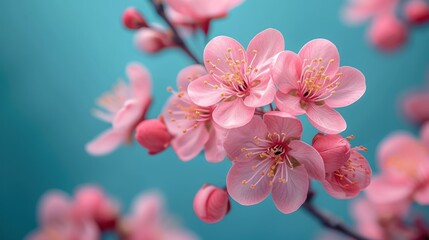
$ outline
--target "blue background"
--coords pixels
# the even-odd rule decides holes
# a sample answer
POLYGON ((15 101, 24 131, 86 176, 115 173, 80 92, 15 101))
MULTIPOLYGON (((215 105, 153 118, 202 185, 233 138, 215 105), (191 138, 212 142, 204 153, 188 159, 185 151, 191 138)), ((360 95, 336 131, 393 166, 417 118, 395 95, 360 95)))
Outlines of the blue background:
MULTIPOLYGON (((108 156, 97 158, 87 155, 83 145, 109 126, 89 115, 95 104, 95 99, 113 86, 119 77, 125 77, 125 65, 131 61, 139 61, 150 69, 154 84, 154 102, 148 114, 149 118, 158 116, 169 94, 165 87, 175 85, 176 73, 192 62, 177 50, 169 50, 155 56, 140 53, 133 45, 133 33, 121 27, 120 17, 125 8, 133 5, 138 7, 150 21, 159 21, 145 0, 77 0, 69 1, 47 0, 1 0, 0 5, 0 199, 0 239, 21 239, 36 226, 36 208, 39 197, 48 189, 57 188, 72 193, 77 186, 86 183, 94 183, 103 186, 109 194, 120 201, 125 212, 138 193, 155 188, 165 193, 170 211, 178 216, 184 225, 196 232, 203 239, 311 239, 321 232, 321 226, 302 211, 287 215, 280 213, 269 198, 257 206, 246 207, 233 202, 230 214, 220 223, 213 225, 204 224, 193 214, 192 201, 195 193, 206 181, 223 187, 230 162, 226 161, 220 164, 207 163, 202 156, 188 163, 182 163, 171 150, 150 158, 137 144, 123 147, 108 156)), ((272 0, 258 1, 250 0, 231 12, 230 17, 214 22, 210 36, 227 35, 237 39, 245 46, 256 33, 268 27, 276 28, 284 34, 287 49, 297 51, 308 41, 315 38, 327 38, 336 44, 340 52, 342 65, 351 65, 361 70, 367 78, 367 91, 363 98, 351 106, 340 110, 347 121, 348 128, 344 135, 356 134, 354 144, 369 147, 367 158, 376 170, 375 157, 376 144, 394 129, 416 130, 401 117, 397 109, 398 97, 411 86, 417 87, 423 84, 429 61, 429 32, 427 27, 413 29, 406 47, 394 54, 381 54, 365 42, 366 25, 349 28, 340 21, 339 11, 344 1, 282 1, 272 0)), ((324 193, 317 184, 318 195, 316 201, 318 205, 350 222, 351 218, 347 216, 349 201, 336 200, 324 193)), ((304 119, 305 138, 308 142, 315 131, 304 119)), ((204 44, 201 35, 194 49, 201 55, 204 44)))

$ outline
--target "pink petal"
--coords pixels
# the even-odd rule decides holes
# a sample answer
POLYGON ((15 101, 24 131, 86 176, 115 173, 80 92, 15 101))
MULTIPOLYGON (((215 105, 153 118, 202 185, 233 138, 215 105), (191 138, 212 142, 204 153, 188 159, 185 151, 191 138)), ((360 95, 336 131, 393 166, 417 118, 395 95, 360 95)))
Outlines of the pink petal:
POLYGON ((276 132, 279 134, 285 134, 285 138, 288 139, 292 138, 295 139, 300 139, 302 134, 302 125, 300 120, 286 113, 277 111, 272 111, 264 114, 263 119, 267 127, 269 132, 272 133, 276 132))
POLYGON ((248 96, 244 99, 244 103, 246 106, 253 107, 259 107, 264 106, 269 104, 273 101, 276 91, 274 84, 271 80, 261 80, 261 82, 256 86, 251 88, 250 95, 248 96))
POLYGON ((134 99, 129 99, 131 100, 126 101, 123 107, 116 115, 113 122, 113 128, 118 129, 125 129, 129 130, 129 129, 134 127, 134 126, 141 117, 144 111, 144 108, 141 103, 134 99))
POLYGON ((422 205, 428 205, 429 203, 429 183, 426 183, 426 186, 425 186, 417 191, 415 194, 414 198, 416 202, 422 205))
POLYGON ((275 84, 281 92, 285 94, 292 90, 299 88, 297 81, 301 79, 302 63, 300 57, 295 53, 291 51, 285 51, 280 53, 277 58, 271 69, 272 78, 275 84))
POLYGON ((132 63, 127 66, 127 74, 131 82, 131 87, 134 97, 140 101, 147 99, 150 99, 151 97, 152 88, 151 77, 148 71, 143 65, 136 63, 132 63))
POLYGON ((287 171, 288 178, 286 183, 275 181, 272 191, 272 197, 275 204, 278 209, 282 212, 286 214, 291 213, 297 210, 306 200, 309 187, 309 179, 306 171, 304 167, 300 166, 292 169, 288 168, 287 171))
POLYGON ((233 199, 239 203, 243 205, 251 205, 256 204, 264 200, 268 196, 271 191, 271 187, 269 183, 270 178, 266 176, 261 176, 261 172, 267 173, 270 166, 270 159, 265 159, 261 164, 261 160, 241 161, 234 161, 232 166, 227 176, 227 186, 228 192, 233 199), (254 188, 252 187, 254 184, 254 188))
POLYGON ((320 62, 319 67, 323 66, 326 68, 325 75, 331 77, 338 72, 340 59, 338 51, 335 45, 331 42, 325 39, 314 39, 303 46, 298 54, 301 59, 305 65, 310 64, 313 59, 317 59, 321 58, 323 62, 320 62), (333 60, 333 62, 329 61, 333 60))
POLYGON ((108 154, 114 150, 121 144, 123 143, 128 135, 128 132, 124 131, 125 130, 112 129, 108 129, 97 137, 97 138, 90 142, 86 145, 86 150, 89 154, 96 155, 104 155, 108 154))
POLYGON ((205 153, 206 160, 209 162, 219 162, 225 159, 226 154, 225 150, 223 146, 227 132, 227 130, 222 128, 215 123, 213 121, 212 124, 209 134, 209 138, 205 145, 204 149, 205 153))
POLYGON ((160 193, 156 192, 146 192, 138 196, 134 202, 132 207, 133 221, 139 226, 151 225, 159 221, 164 213, 164 200, 160 193))
POLYGON ((376 206, 366 198, 362 198, 352 203, 352 215, 353 215, 357 225, 357 229, 365 236, 374 239, 384 239, 383 234, 384 236, 383 230, 380 226, 378 222, 378 215, 376 206))
POLYGON ((412 192, 414 188, 414 184, 409 181, 393 181, 387 177, 383 176, 377 176, 373 177, 369 186, 366 190, 366 194, 370 200, 376 203, 391 203, 399 201, 405 200, 409 197, 412 192))
POLYGON ((345 121, 341 115, 336 111, 327 105, 326 104, 322 105, 317 105, 314 103, 309 103, 306 112, 308 118, 312 125, 316 128, 322 132, 330 134, 337 134, 345 130, 347 126, 345 121))
POLYGON ((195 106, 186 94, 181 97, 176 96, 178 95, 172 95, 168 100, 164 108, 163 113, 164 121, 167 128, 169 132, 173 135, 178 135, 182 134, 183 130, 192 127, 196 122, 186 118, 186 111, 183 111, 183 109, 191 108, 195 106))
POLYGON ((429 122, 428 122, 424 125, 423 126, 421 130, 421 137, 423 142, 429 150, 429 122))
POLYGON ((70 216, 71 202, 68 196, 64 192, 56 190, 52 190, 44 194, 39 203, 38 210, 39 220, 40 225, 52 225, 64 223, 68 220, 70 216))
POLYGON ((167 4, 174 9, 184 15, 187 15, 192 18, 196 20, 201 20, 214 18, 218 18, 222 16, 226 15, 228 10, 233 7, 240 4, 243 0, 207 0, 203 1, 175 0, 167 0, 167 4))
MULTIPOLYGON (((247 58, 245 54, 243 46, 238 42, 234 39, 224 36, 218 36, 211 40, 206 46, 204 52, 204 60, 207 71, 213 71, 213 75, 221 80, 221 76, 227 72, 231 72, 228 59, 226 58, 231 58, 232 61, 240 60, 239 61, 243 60, 247 63, 247 58)), ((244 72, 242 68, 241 73, 244 72)))
POLYGON ((277 54, 284 50, 284 39, 282 34, 277 30, 269 28, 257 34, 250 42, 247 48, 247 59, 252 62, 251 67, 258 68, 259 72, 265 72, 272 64, 273 57, 277 54), (253 58, 253 62, 251 61, 253 58))
POLYGON ((106 122, 111 123, 113 122, 115 115, 109 112, 109 113, 96 109, 93 109, 92 112, 93 116, 94 116, 99 119, 106 122))
MULTIPOLYGON (((229 158, 234 161, 246 161, 252 159, 245 156, 248 152, 240 150, 244 147, 251 149, 257 146, 254 140, 255 136, 260 138, 265 139, 268 131, 264 122, 260 117, 254 116, 250 122, 242 127, 238 128, 234 128, 228 131, 225 139, 224 146, 226 152, 229 158)), ((256 155, 258 159, 260 157, 256 155)))
POLYGON ((426 90, 426 92, 413 92, 406 95, 403 101, 402 106, 403 111, 406 116, 407 117, 412 120, 418 123, 424 123, 425 121, 429 121, 429 109, 427 105, 429 101, 429 91, 426 90))
POLYGON ((192 159, 200 153, 204 146, 207 141, 208 141, 209 135, 206 128, 205 128, 204 124, 199 124, 197 128, 193 128, 185 133, 182 133, 175 137, 171 142, 172 147, 178 156, 182 161, 188 161, 192 159))
POLYGON ((213 112, 213 120, 220 126, 227 129, 236 128, 244 125, 248 123, 252 119, 255 109, 256 108, 246 106, 241 98, 236 99, 231 101, 226 101, 222 102, 217 106, 213 112))
POLYGON ((197 64, 186 67, 187 68, 182 69, 178 74, 177 79, 177 85, 179 89, 180 92, 183 91, 187 92, 187 89, 190 82, 204 75, 207 75, 207 71, 205 70, 204 66, 197 64))
POLYGON ((325 176, 325 169, 324 165, 323 160, 318 152, 311 146, 299 140, 295 140, 290 142, 288 146, 290 150, 287 154, 292 157, 296 159, 299 163, 303 164, 309 176, 317 180, 323 180, 325 176))
POLYGON ((301 99, 300 97, 296 96, 291 93, 283 93, 279 90, 276 94, 276 95, 274 100, 276 105, 281 111, 294 115, 300 115, 306 112, 305 111, 302 107, 300 103, 301 99))
POLYGON ((191 82, 188 87, 188 94, 192 101, 198 105, 203 106, 210 106, 215 104, 219 102, 223 98, 221 94, 222 94, 222 90, 213 86, 220 85, 211 75, 207 74, 191 82))
POLYGON ((355 197, 360 193, 360 190, 356 188, 351 189, 347 189, 343 188, 336 184, 323 180, 322 183, 323 187, 328 194, 338 199, 347 199, 355 197))
POLYGON ((347 106, 353 103, 359 99, 365 92, 366 88, 365 80, 365 76, 358 70, 352 67, 344 66, 346 67, 340 67, 339 72, 343 74, 339 79, 339 86, 335 89, 335 93, 327 99, 326 98, 325 102, 329 107, 335 108, 347 106))

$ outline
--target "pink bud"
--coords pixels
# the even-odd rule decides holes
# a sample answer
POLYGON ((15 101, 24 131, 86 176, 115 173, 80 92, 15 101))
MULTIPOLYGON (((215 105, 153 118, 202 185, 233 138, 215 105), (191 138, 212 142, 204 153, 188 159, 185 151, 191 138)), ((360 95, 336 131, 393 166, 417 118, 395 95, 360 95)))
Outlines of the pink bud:
POLYGON ((380 16, 373 20, 372 26, 369 29, 368 36, 371 43, 376 47, 382 50, 387 51, 391 51, 395 50, 400 47, 406 42, 407 38, 407 30, 405 25, 392 14, 386 14, 380 16))
POLYGON ((338 169, 349 159, 350 155, 350 145, 348 141, 339 135, 329 134, 325 135, 321 133, 315 135, 312 145, 319 153, 321 155, 325 165, 326 172, 331 173, 338 169))
POLYGON ((133 30, 143 28, 147 28, 148 26, 147 22, 145 20, 138 10, 133 7, 128 7, 124 12, 122 16, 122 19, 123 25, 129 29, 133 30))
POLYGON ((230 203, 229 199, 228 194, 225 190, 209 184, 204 184, 200 190, 197 193, 194 199, 194 203, 193 204, 196 215, 203 221, 207 223, 214 223, 218 222, 223 219, 230 209, 230 203))
POLYGON ((148 53, 155 53, 160 51, 167 47, 173 46, 173 40, 171 34, 163 30, 155 28, 144 28, 140 30, 136 34, 135 38, 135 42, 137 46, 139 49, 148 53))
POLYGON ((429 6, 425 1, 419 0, 412 0, 407 3, 407 4, 405 8, 405 15, 407 19, 410 23, 417 24, 422 24, 428 21, 429 19, 429 6))
POLYGON ((149 119, 151 120, 146 120, 140 123, 137 128, 135 137, 137 141, 138 141, 140 145, 148 150, 149 154, 156 154, 166 149, 169 145, 172 138, 171 134, 168 131, 162 119, 149 119))

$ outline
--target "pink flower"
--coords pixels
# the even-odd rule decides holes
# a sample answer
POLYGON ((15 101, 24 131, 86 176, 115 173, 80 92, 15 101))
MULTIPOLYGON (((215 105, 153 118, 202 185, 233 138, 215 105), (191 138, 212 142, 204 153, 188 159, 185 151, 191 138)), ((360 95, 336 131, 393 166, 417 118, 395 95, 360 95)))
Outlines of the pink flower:
POLYGON ((137 47, 141 50, 148 53, 156 53, 168 47, 174 46, 174 42, 171 34, 167 31, 160 27, 152 27, 150 28, 145 28, 141 29, 136 33, 134 41, 137 47))
POLYGON ((368 37, 371 44, 381 50, 386 51, 392 51, 397 49, 403 45, 406 42, 408 34, 406 26, 398 19, 392 14, 385 14, 377 17, 373 22, 371 26, 368 30, 368 37))
POLYGON ((194 234, 184 229, 179 228, 178 226, 174 224, 170 216, 166 215, 163 208, 164 208, 163 198, 157 193, 153 192, 149 192, 142 195, 137 198, 133 205, 133 209, 131 214, 123 223, 122 227, 123 235, 121 239, 128 240, 194 240, 198 239, 194 234))
POLYGON ((124 12, 122 16, 122 19, 123 25, 129 29, 133 30, 143 28, 147 28, 148 26, 147 22, 145 20, 139 11, 133 7, 128 7, 124 12))
POLYGON ((371 17, 378 16, 378 15, 393 12, 398 4, 398 0, 349 0, 348 3, 343 10, 342 14, 345 21, 352 24, 360 23, 366 20, 371 17))
POLYGON ((159 153, 165 150, 170 144, 172 137, 168 131, 162 118, 160 119, 155 119, 145 120, 140 123, 137 128, 135 137, 136 139, 142 147, 146 148, 151 155, 159 153))
POLYGON ((422 0, 411 0, 406 3, 405 10, 405 15, 407 19, 410 23, 417 24, 421 24, 425 23, 429 21, 429 4, 422 0))
POLYGON ((99 239, 99 232, 95 223, 87 219, 83 220, 82 221, 74 218, 72 214, 72 202, 65 193, 58 191, 50 191, 43 196, 39 204, 39 229, 30 234, 26 239, 33 240, 55 240, 59 239, 72 240, 70 239, 79 240, 95 240, 99 239))
POLYGON ((256 116, 245 126, 230 130, 227 135, 224 146, 229 158, 234 161, 227 177, 227 189, 231 197, 242 205, 252 205, 263 201, 272 191, 272 198, 277 208, 284 213, 290 213, 296 211, 304 202, 307 196, 309 185, 309 176, 318 180, 324 179, 325 170, 321 156, 314 148, 301 141, 302 127, 300 120, 285 113, 276 111, 264 114, 263 120, 256 116))
POLYGON ((333 109, 350 105, 359 99, 364 93, 366 88, 364 75, 358 70, 352 67, 339 67, 339 54, 334 44, 327 40, 323 39, 317 39, 309 42, 296 54, 290 51, 285 51, 280 53, 272 68, 273 79, 279 90, 276 94, 275 101, 277 107, 282 111, 295 115, 306 114, 312 125, 322 132, 334 134, 342 132, 346 129, 346 122, 338 112, 333 109))
POLYGON ((378 151, 378 158, 381 169, 381 175, 373 178, 371 183, 367 190, 367 194, 370 199, 377 203, 388 203, 397 201, 414 200, 420 204, 429 205, 429 149, 420 141, 405 133, 397 133, 390 136, 385 140, 381 144, 378 151))
POLYGON ((176 12, 181 15, 191 19, 195 22, 195 24, 200 26, 206 35, 208 33, 210 21, 213 19, 222 18, 227 16, 229 10, 235 7, 240 4, 243 0, 166 0, 166 3, 176 12))
POLYGON ((343 199, 352 198, 358 195, 360 191, 367 187, 370 183, 371 171, 369 164, 363 156, 357 151, 362 150, 366 151, 366 148, 360 147, 350 148, 350 145, 347 140, 338 135, 323 135, 317 134, 313 140, 313 146, 320 154, 324 162, 326 171, 325 178, 322 182, 324 188, 330 195, 336 198, 343 199))
POLYGON ((212 112, 215 107, 210 105, 202 106, 195 104, 189 97, 186 91, 190 82, 198 81, 196 79, 207 73, 202 65, 193 65, 184 69, 179 73, 177 78, 178 92, 172 91, 173 95, 168 101, 164 109, 163 115, 167 129, 174 137, 171 142, 173 149, 181 160, 186 161, 193 159, 204 147, 205 151, 205 157, 210 162, 218 162, 223 160, 226 154, 223 148, 223 140, 227 131, 216 124, 213 120, 212 112))
POLYGON ((207 223, 214 223, 218 222, 224 218, 229 211, 230 207, 230 203, 228 194, 225 190, 212 185, 204 184, 200 190, 197 193, 194 199, 193 205, 196 215, 203 221, 207 223))
POLYGON ((279 31, 272 29, 267 29, 255 36, 249 44, 246 52, 243 48, 242 45, 232 38, 221 36, 215 38, 208 43, 204 51, 205 66, 209 74, 202 76, 189 84, 188 93, 191 99, 199 106, 211 106, 218 103, 213 111, 213 118, 216 123, 222 127, 227 129, 239 127, 244 125, 251 121, 256 108, 272 103, 275 92, 275 87, 271 79, 270 68, 273 59, 278 53, 284 49, 284 40, 282 35, 279 31))
POLYGON ((113 92, 104 94, 98 101, 98 104, 106 110, 104 111, 94 110, 94 115, 98 118, 112 124, 112 128, 102 133, 95 139, 86 145, 87 152, 93 155, 102 155, 107 154, 114 150, 121 144, 130 141, 133 132, 138 123, 144 118, 151 101, 151 82, 149 73, 143 66, 136 63, 133 63, 127 66, 127 73, 131 83, 128 85, 121 81, 113 90, 113 92))
POLYGON ((427 121, 429 121, 429 109, 427 105, 429 101, 429 90, 425 89, 427 90, 421 91, 416 91, 408 93, 405 97, 402 102, 402 109, 406 117, 411 120, 417 123, 421 124, 427 121))

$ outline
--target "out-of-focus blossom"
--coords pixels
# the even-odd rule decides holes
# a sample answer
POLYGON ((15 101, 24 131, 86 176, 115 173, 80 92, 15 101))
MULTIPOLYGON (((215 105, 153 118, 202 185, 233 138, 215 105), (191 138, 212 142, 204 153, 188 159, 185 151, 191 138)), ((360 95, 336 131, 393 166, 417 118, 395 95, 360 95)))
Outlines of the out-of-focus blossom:
POLYGON ((122 19, 123 25, 129 29, 133 30, 142 28, 146 28, 149 26, 148 25, 146 21, 138 10, 133 7, 128 7, 124 12, 122 16, 122 19))
POLYGON ((425 89, 427 90, 421 91, 417 91, 409 92, 404 98, 402 102, 402 109, 406 117, 411 120, 417 123, 422 124, 428 121, 429 121, 429 109, 428 105, 429 101, 429 90, 425 89))
POLYGON ((122 239, 127 240, 194 240, 198 239, 194 234, 178 226, 178 225, 174 223, 173 219, 164 212, 164 202, 162 197, 158 193, 150 192, 142 195, 135 200, 133 207, 132 212, 128 218, 124 220, 121 227, 122 229, 122 239))
POLYGON ((229 11, 233 8, 240 4, 243 0, 166 0, 166 2, 176 13, 170 15, 173 23, 180 25, 185 24, 185 26, 189 26, 192 22, 194 26, 197 26, 202 29, 205 34, 207 34, 209 30, 210 20, 215 19, 226 17, 229 11))
POLYGON ((386 14, 376 17, 368 30, 368 37, 370 42, 376 47, 381 50, 386 51, 392 51, 397 49, 403 45, 406 41, 408 36, 408 31, 406 27, 395 15, 391 14, 386 14))
POLYGON ((107 196, 105 194, 102 189, 96 186, 87 185, 80 188, 76 191, 73 203, 72 209, 72 213, 74 218, 83 220, 88 219, 92 219, 98 226, 100 230, 113 229, 115 226, 119 217, 119 209, 116 203, 107 196))
POLYGON ((173 148, 180 159, 184 161, 192 160, 204 147, 206 159, 210 162, 218 162, 223 160, 226 154, 223 148, 223 143, 226 131, 213 121, 213 109, 216 107, 211 105, 203 106, 195 104, 189 97, 187 91, 188 85, 207 73, 202 65, 193 65, 184 69, 179 73, 177 78, 178 92, 171 90, 173 94, 165 106, 163 114, 168 131, 174 136, 171 142, 173 148))
POLYGON ((43 196, 39 204, 39 229, 30 234, 27 238, 29 240, 55 240, 59 239, 70 240, 95 240, 99 239, 99 231, 95 223, 89 219, 78 219, 74 217, 73 212, 72 200, 64 193, 59 191, 50 191, 43 196))
POLYGON ((347 22, 353 24, 360 23, 368 19, 379 15, 393 12, 398 4, 398 0, 349 0, 343 10, 342 14, 343 19, 347 22))
POLYGON ((429 149, 429 121, 427 122, 423 125, 423 126, 421 130, 421 138, 426 147, 429 149))
POLYGON ((397 133, 390 136, 385 140, 381 144, 378 151, 378 158, 381 169, 381 174, 373 178, 371 183, 367 190, 367 194, 370 199, 377 203, 388 203, 400 201, 412 200, 425 205, 429 204, 429 149, 422 142, 406 133, 397 133))
POLYGON ((408 21, 413 24, 421 24, 425 23, 429 21, 429 4, 423 0, 410 0, 406 3, 405 10, 405 15, 408 21))
POLYGON ((151 119, 142 121, 137 127, 135 137, 136 139, 142 147, 146 148, 151 155, 156 154, 165 150, 170 144, 172 136, 168 131, 166 127, 162 117, 159 119, 151 119))
POLYGON ((324 162, 326 171, 325 178, 322 182, 323 186, 328 193, 334 197, 342 199, 352 198, 356 196, 365 188, 370 184, 371 169, 367 160, 357 151, 366 149, 362 147, 351 148, 349 142, 345 139, 338 135, 325 135, 317 134, 313 140, 313 146, 320 154, 324 162))
POLYGON ((218 222, 224 218, 229 211, 230 207, 230 203, 228 194, 225 190, 212 185, 204 184, 200 190, 197 193, 194 199, 193 205, 196 215, 203 221, 207 223, 214 223, 218 222))
POLYGON ((365 198, 359 198, 353 204, 351 210, 352 215, 356 222, 356 227, 359 233, 368 238, 376 240, 393 239, 418 239, 413 237, 415 233, 404 224, 403 219, 408 214, 409 204, 406 202, 393 202, 389 204, 379 204, 372 202, 365 198))
POLYGON ((334 134, 346 130, 346 123, 342 116, 332 108, 345 107, 357 101, 364 93, 366 88, 364 75, 358 70, 352 67, 347 66, 339 67, 340 60, 338 51, 335 45, 329 41, 324 39, 316 39, 309 42, 296 54, 290 51, 285 51, 280 54, 272 68, 273 79, 278 88, 275 98, 276 106, 282 111, 295 115, 306 114, 312 125, 322 132, 334 134))
POLYGON ((104 94, 97 102, 106 111, 94 110, 93 112, 96 117, 102 120, 112 124, 112 128, 102 133, 95 139, 86 145, 87 152, 93 155, 102 155, 107 154, 117 148, 120 144, 128 142, 132 139, 132 135, 138 123, 144 118, 151 101, 151 79, 149 74, 145 67, 136 63, 128 64, 127 73, 130 80, 130 86, 121 80, 111 93, 104 94))
POLYGON ((244 125, 251 121, 256 108, 272 103, 276 89, 271 79, 270 68, 274 57, 284 49, 284 40, 282 34, 278 31, 274 29, 267 29, 256 35, 250 42, 246 50, 234 39, 224 36, 219 36, 210 41, 207 45, 204 51, 204 58, 205 66, 209 74, 203 76, 190 83, 188 89, 188 93, 191 99, 197 104, 201 106, 212 106, 216 104, 212 114, 215 122, 222 127, 229 129, 239 127, 244 125))
POLYGON ((255 116, 249 123, 242 127, 230 130, 227 135, 224 146, 228 156, 234 162, 227 176, 227 190, 231 197, 242 205, 252 205, 263 201, 271 192, 274 203, 281 212, 286 213, 294 212, 302 205, 307 197, 309 185, 309 176, 318 180, 324 180, 325 170, 321 156, 313 147, 301 141, 302 127, 301 123, 298 119, 283 112, 267 112, 262 119, 255 116))
POLYGON ((168 47, 173 47, 175 44, 173 39, 173 35, 168 31, 160 27, 152 26, 154 27, 141 29, 136 33, 134 41, 137 47, 141 50, 148 53, 156 53, 168 47))

